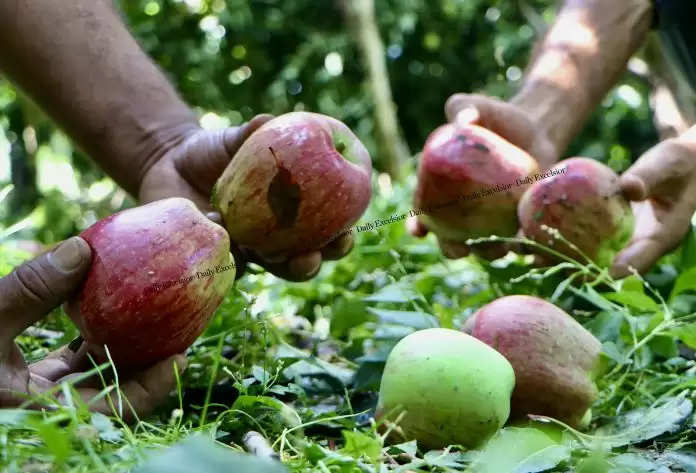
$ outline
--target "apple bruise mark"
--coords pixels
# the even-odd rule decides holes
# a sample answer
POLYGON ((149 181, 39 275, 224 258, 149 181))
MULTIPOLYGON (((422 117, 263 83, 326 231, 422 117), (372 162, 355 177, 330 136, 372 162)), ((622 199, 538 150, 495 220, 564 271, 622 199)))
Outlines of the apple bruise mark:
POLYGON ((289 170, 282 165, 272 147, 268 147, 276 163, 277 171, 270 184, 267 194, 267 201, 276 219, 278 226, 282 228, 291 227, 297 218, 300 202, 300 187, 294 180, 289 170))
POLYGON ((461 135, 457 135, 456 139, 461 142, 465 146, 474 148, 484 153, 490 153, 490 149, 488 147, 481 143, 471 140, 467 136, 459 134, 461 135))

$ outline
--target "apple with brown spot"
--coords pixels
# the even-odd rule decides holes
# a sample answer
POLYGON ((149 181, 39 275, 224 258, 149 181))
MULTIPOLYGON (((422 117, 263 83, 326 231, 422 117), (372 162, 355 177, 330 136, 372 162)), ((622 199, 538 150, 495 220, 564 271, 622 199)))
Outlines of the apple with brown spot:
MULTIPOLYGON (((526 236, 565 255, 585 262, 580 253, 560 239, 554 238, 543 226, 558 230, 564 238, 577 247, 582 253, 602 267, 610 266, 615 256, 629 241, 633 233, 635 221, 630 204, 620 192, 618 175, 609 167, 595 160, 587 158, 572 158, 560 162, 545 174, 551 174, 548 178, 539 180, 529 187, 520 200, 518 211, 519 220, 526 236)), ((543 259, 552 259, 544 253, 543 259)))
POLYGON ((85 280, 78 293, 66 305, 66 310, 99 361, 105 361, 105 344, 116 366, 130 368, 144 367, 185 350, 203 331, 235 280, 235 264, 231 254, 229 237, 223 228, 205 217, 190 200, 179 198, 170 198, 122 211, 95 223, 80 234, 92 248, 93 260, 85 280))
POLYGON ((320 249, 356 222, 368 206, 371 196, 371 159, 365 147, 346 125, 336 119, 316 113, 294 112, 274 118, 255 131, 243 144, 217 182, 213 194, 212 202, 221 214, 232 241, 242 248, 249 249, 268 259, 284 259, 320 249))
POLYGON ((420 213, 419 220, 442 241, 460 244, 471 238, 487 237, 493 235, 508 237, 515 235, 518 229, 517 204, 526 187, 526 176, 538 171, 537 161, 527 153, 485 128, 471 124, 449 123, 438 128, 428 137, 419 164, 418 183, 414 198, 414 206, 420 213), (485 194, 489 190, 500 190, 485 194))

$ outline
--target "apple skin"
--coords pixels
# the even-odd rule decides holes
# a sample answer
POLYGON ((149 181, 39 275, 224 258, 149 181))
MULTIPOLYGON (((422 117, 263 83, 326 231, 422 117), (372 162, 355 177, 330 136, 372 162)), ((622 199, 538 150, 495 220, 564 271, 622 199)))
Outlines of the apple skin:
POLYGON ((367 150, 346 125, 331 117, 309 112, 293 112, 274 118, 255 131, 243 144, 217 182, 213 193, 212 204, 220 211, 232 241, 242 248, 249 249, 269 259, 284 259, 320 249, 357 221, 368 206, 371 196, 371 159, 367 150))
POLYGON ((494 348, 510 362, 515 371, 516 385, 512 395, 511 418, 516 419, 524 418, 529 414, 543 415, 556 418, 576 427, 582 427, 588 420, 583 419, 598 395, 594 380, 600 368, 601 343, 571 316, 553 304, 532 296, 515 295, 500 298, 479 309, 464 325, 464 331, 494 348))
POLYGON ((467 239, 495 235, 508 237, 515 235, 518 229, 517 216, 517 204, 528 184, 517 182, 538 170, 538 163, 529 154, 485 128, 471 124, 464 125, 452 123, 439 127, 431 133, 425 145, 419 166, 418 183, 414 197, 414 207, 422 212, 418 219, 441 240, 464 244, 467 239), (464 196, 511 183, 510 189, 469 200, 462 200, 464 196))
POLYGON ((389 420, 394 421, 402 409, 407 412, 398 424, 404 434, 403 441, 417 440, 420 448, 435 449, 457 444, 473 448, 481 444, 501 428, 508 418, 510 410, 510 397, 516 381, 512 366, 503 356, 482 342, 457 330, 433 328, 414 332, 398 342, 388 357, 382 377, 378 402, 377 417, 389 416, 389 420))
MULTIPOLYGON (((610 168, 596 160, 576 157, 562 161, 550 169, 563 172, 536 182, 526 190, 519 204, 518 215, 524 234, 528 237, 565 255, 586 262, 578 252, 563 242, 554 238, 546 231, 542 229, 542 225, 557 229, 563 237, 575 245, 587 256, 602 267, 610 266, 615 256, 631 238, 634 228, 634 217, 629 202, 621 195, 618 184, 618 175, 610 168)), ((545 254, 541 257, 547 260, 553 259, 545 254)))
POLYGON ((91 246, 93 256, 92 263, 85 280, 78 293, 66 305, 65 309, 100 362, 105 360, 103 345, 107 345, 111 356, 117 366, 125 368, 140 368, 182 352, 201 334, 235 280, 235 267, 228 236, 224 229, 204 216, 191 201, 183 198, 169 198, 122 211, 95 223, 79 235, 91 246), (212 275, 198 277, 207 270, 213 270, 212 275), (169 281, 185 281, 169 286, 169 281))

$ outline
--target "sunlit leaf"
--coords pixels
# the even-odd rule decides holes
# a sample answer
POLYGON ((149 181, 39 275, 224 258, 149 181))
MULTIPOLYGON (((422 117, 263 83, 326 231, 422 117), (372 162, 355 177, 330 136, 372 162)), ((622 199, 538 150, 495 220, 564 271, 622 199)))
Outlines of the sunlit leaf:
POLYGON ((396 283, 384 287, 375 293, 363 299, 364 301, 373 302, 408 302, 418 298, 418 294, 408 284, 401 282, 396 283))
POLYGON ((436 317, 426 313, 411 311, 404 311, 381 309, 369 307, 367 310, 378 317, 379 322, 387 324, 395 324, 402 325, 419 329, 423 329, 436 327, 439 325, 436 317))
POLYGON ((571 452, 568 446, 559 444, 542 431, 534 428, 527 428, 509 427, 501 430, 487 443, 475 460, 471 468, 471 473, 497 473, 501 472, 520 473, 533 473, 545 471, 553 468, 570 457, 571 452))
POLYGON ((687 291, 696 289, 696 267, 693 267, 680 274, 675 282, 672 290, 669 297, 670 301, 673 301, 676 296, 682 293, 687 291))
POLYGON ((372 461, 377 460, 381 454, 381 444, 378 439, 371 435, 356 431, 348 431, 344 430, 342 434, 344 438, 345 445, 341 451, 346 454, 356 458, 366 457, 372 461))
POLYGON ((655 311, 660 310, 660 305, 651 298, 641 292, 637 292, 621 291, 623 292, 603 293, 602 296, 609 300, 616 302, 643 312, 655 311))

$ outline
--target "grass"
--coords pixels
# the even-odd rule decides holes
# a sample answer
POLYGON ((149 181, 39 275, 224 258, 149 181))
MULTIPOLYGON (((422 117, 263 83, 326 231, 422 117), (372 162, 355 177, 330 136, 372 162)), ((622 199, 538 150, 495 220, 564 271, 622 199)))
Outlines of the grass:
MULTIPOLYGON (((116 405, 112 416, 92 415, 69 384, 58 386, 69 405, 58 406, 44 397, 44 411, 0 410, 0 468, 4 471, 130 471, 155 451, 199 433, 234 451, 244 452, 244 436, 252 430, 261 434, 291 472, 487 471, 475 458, 486 458, 486 449, 475 454, 455 447, 442 452, 423 452, 412 445, 386 446, 384 432, 373 418, 381 370, 388 351, 403 336, 436 320, 443 327, 459 327, 476 308, 504 294, 532 294, 551 300, 577 318, 603 342, 605 371, 598 381, 600 391, 591 427, 582 434, 558 425, 556 437, 549 433, 549 420, 541 418, 527 426, 507 428, 496 440, 498 471, 574 471, 590 473, 644 471, 696 471, 674 461, 678 454, 694 459, 691 415, 681 416, 685 404, 663 404, 678 395, 686 402, 692 399, 696 367, 685 344, 694 346, 696 309, 691 291, 696 285, 692 264, 678 252, 663 261, 660 269, 670 265, 679 278, 660 278, 660 273, 616 281, 591 261, 567 259, 552 268, 534 269, 527 258, 511 255, 494 263, 466 259, 451 261, 442 258, 432 237, 420 241, 406 235, 402 223, 356 234, 357 244, 352 253, 341 261, 326 263, 319 276, 307 283, 285 283, 253 267, 227 296, 205 334, 190 348, 188 369, 177 378, 177 389, 156 413, 129 426, 120 421, 116 405), (644 419, 659 414, 661 420, 648 425, 624 415, 636 409, 647 409, 644 419), (529 429, 555 439, 542 449, 529 429), (629 439, 628 443, 616 447, 607 438, 629 439)), ((29 361, 39 359, 49 351, 70 341, 78 333, 60 309, 38 325, 47 331, 21 335, 17 340, 29 361)), ((364 221, 400 212, 409 192, 398 186, 376 197, 364 221)), ((0 268, 16 265, 19 257, 0 245, 0 268)), ((108 363, 91 371, 105 375, 114 368, 108 363)), ((117 388, 106 383, 102 394, 117 388)), ((398 421, 383 426, 394 430, 398 421)))

